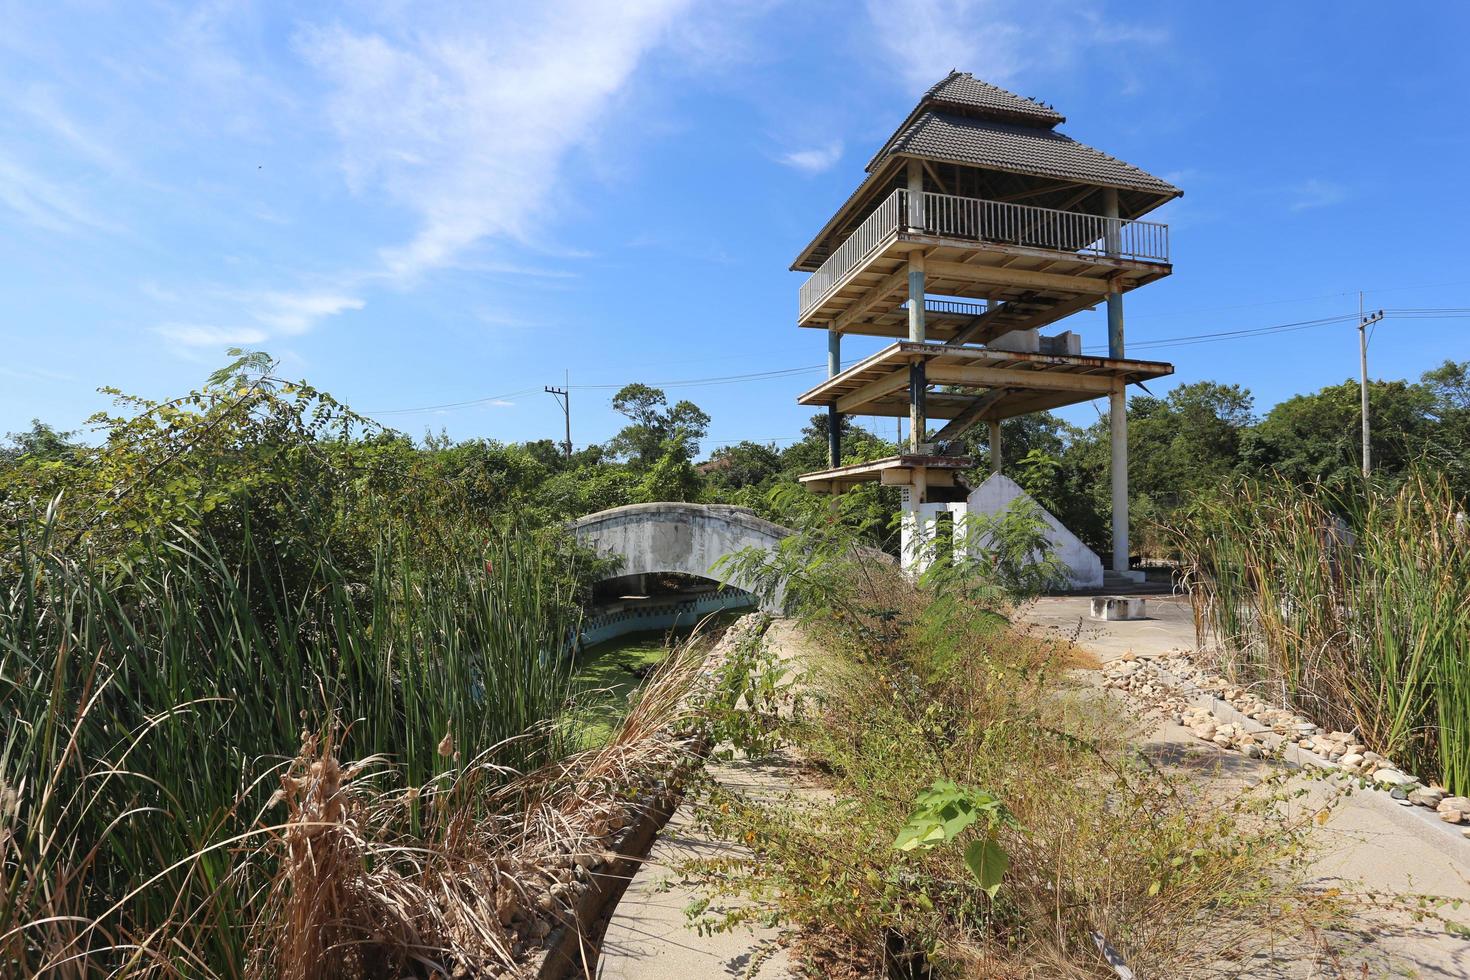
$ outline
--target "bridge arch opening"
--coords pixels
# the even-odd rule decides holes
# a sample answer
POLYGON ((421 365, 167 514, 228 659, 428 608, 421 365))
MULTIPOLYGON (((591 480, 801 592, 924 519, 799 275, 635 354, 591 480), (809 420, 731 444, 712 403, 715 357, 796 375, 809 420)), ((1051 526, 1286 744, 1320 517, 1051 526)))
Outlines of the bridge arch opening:
MULTIPOLYGON (((619 559, 615 575, 598 584, 594 594, 597 605, 583 633, 583 643, 599 642, 629 632, 692 625, 705 615, 725 609, 754 608, 762 603, 749 584, 733 579, 722 583, 721 559, 749 548, 773 549, 791 531, 762 519, 748 509, 734 506, 669 502, 625 506, 591 514, 568 525, 578 542, 604 556, 619 559)), ((767 597, 767 607, 779 606, 779 596, 767 597)))

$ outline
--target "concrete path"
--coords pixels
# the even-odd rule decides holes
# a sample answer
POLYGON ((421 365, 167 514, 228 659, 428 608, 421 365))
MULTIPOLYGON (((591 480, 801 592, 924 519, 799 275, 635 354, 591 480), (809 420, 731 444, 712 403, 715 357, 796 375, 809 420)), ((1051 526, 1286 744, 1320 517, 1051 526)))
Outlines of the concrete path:
MULTIPOLYGON (((734 977, 773 980, 789 977, 788 960, 775 928, 747 929, 701 936, 691 929, 686 911, 703 893, 679 880, 676 869, 683 862, 698 858, 749 858, 749 850, 704 836, 694 822, 688 804, 681 806, 660 836, 645 863, 630 884, 608 926, 597 975, 604 980, 695 980, 699 978, 734 977)), ((709 764, 709 773, 724 787, 754 796, 784 793, 790 785, 789 768, 778 761, 736 761, 709 764)))
MULTIPOLYGON (((699 828, 687 802, 679 808, 655 844, 646 862, 631 882, 611 920, 605 935, 598 973, 601 980, 700 980, 704 978, 735 977, 751 980, 784 980, 792 976, 789 959, 775 928, 754 928, 702 936, 692 930, 685 910, 705 895, 680 880, 676 868, 690 859, 716 857, 750 858, 748 849, 706 836, 699 828)), ((780 752, 756 762, 741 758, 706 765, 707 772, 722 786, 752 799, 785 801, 795 806, 824 792, 800 779, 791 756, 780 752)), ((799 639, 792 624, 778 621, 769 628, 766 642, 785 660, 799 654, 799 639)))
MULTIPOLYGON (((1314 864, 1314 884, 1351 890, 1428 894, 1470 902, 1470 839, 1421 808, 1403 807, 1384 793, 1362 790, 1340 801, 1326 824, 1312 832, 1320 851, 1314 864)), ((1470 978, 1470 942, 1447 933, 1442 924, 1431 921, 1416 923, 1404 915, 1365 910, 1352 916, 1343 930, 1325 938, 1342 959, 1342 967, 1367 970, 1343 975, 1437 978, 1470 978)), ((1099 622, 1088 619, 1089 599, 1076 597, 1042 598, 1026 608, 1021 617, 1041 629, 1071 638, 1107 663, 1130 652, 1143 657, 1196 649, 1194 627, 1188 599, 1181 597, 1149 597, 1150 619, 1136 622, 1099 622)), ((1197 773, 1204 793, 1233 792, 1268 775, 1271 764, 1226 751, 1195 737, 1188 729, 1166 722, 1148 733, 1141 747, 1150 757, 1197 773)), ((1445 910, 1453 919, 1470 922, 1470 910, 1445 910)), ((1308 964, 1304 976, 1334 976, 1308 964)))

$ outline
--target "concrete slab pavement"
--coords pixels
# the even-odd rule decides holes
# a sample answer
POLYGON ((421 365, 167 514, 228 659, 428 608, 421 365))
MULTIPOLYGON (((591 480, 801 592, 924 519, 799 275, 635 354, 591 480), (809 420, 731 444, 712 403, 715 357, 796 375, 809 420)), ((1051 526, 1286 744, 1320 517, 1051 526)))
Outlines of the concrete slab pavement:
MULTIPOLYGON (((1326 824, 1313 830, 1312 837, 1319 850, 1312 867, 1312 884, 1360 893, 1429 894, 1470 904, 1470 841, 1420 809, 1403 807, 1385 793, 1363 789, 1339 801, 1326 824)), ((1326 939, 1347 966, 1367 971, 1350 975, 1438 978, 1470 978, 1470 942, 1449 933, 1433 919, 1420 922, 1401 912, 1363 907, 1326 939)), ((1047 597, 1028 605, 1018 618, 1040 629, 1072 638, 1106 664, 1131 652, 1141 657, 1196 650, 1193 616, 1186 596, 1149 597, 1150 620, 1102 622, 1088 618, 1088 599, 1081 597, 1047 597)), ((1198 739, 1186 728, 1165 721, 1140 739, 1140 749, 1157 763, 1190 771, 1199 781, 1200 792, 1214 796, 1238 792, 1270 774, 1272 762, 1250 759, 1198 739)), ((1272 966, 1270 976, 1326 976, 1317 964, 1301 963, 1294 974, 1272 966)), ((1326 797, 1328 787, 1314 783, 1304 805, 1326 797)), ((1470 924, 1470 912, 1443 909, 1453 919, 1470 924)))

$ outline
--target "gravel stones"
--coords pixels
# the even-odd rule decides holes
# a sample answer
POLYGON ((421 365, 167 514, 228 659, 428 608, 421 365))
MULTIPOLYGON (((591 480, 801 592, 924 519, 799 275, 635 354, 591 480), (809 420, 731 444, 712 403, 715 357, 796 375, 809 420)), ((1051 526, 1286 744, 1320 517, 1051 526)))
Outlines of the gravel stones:
POLYGON ((1294 711, 1271 704, 1253 692, 1204 671, 1185 654, 1142 658, 1131 653, 1103 667, 1103 685, 1127 697, 1146 719, 1170 722, 1189 731, 1195 738, 1252 759, 1266 758, 1294 744, 1311 764, 1338 769, 1393 797, 1400 805, 1433 809, 1446 823, 1465 824, 1470 838, 1470 797, 1449 797, 1444 789, 1422 785, 1418 779, 1363 743, 1356 732, 1327 730, 1294 711))

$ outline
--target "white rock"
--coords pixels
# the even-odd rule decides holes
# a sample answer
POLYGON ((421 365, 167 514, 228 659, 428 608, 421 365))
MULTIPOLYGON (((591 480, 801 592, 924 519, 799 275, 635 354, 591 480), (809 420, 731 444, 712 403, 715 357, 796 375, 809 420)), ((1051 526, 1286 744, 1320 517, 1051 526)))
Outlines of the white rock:
POLYGON ((1436 808, 1441 811, 1453 810, 1465 814, 1470 815, 1470 798, 1463 796, 1449 796, 1440 800, 1436 808))
POLYGON ((1364 761, 1364 756, 1356 753, 1351 753, 1338 760, 1341 765, 1345 768, 1355 768, 1361 765, 1364 761))
POLYGON ((1409 784, 1415 782, 1414 778, 1397 770, 1385 768, 1377 770, 1373 774, 1374 781, 1384 786, 1396 786, 1409 784))

